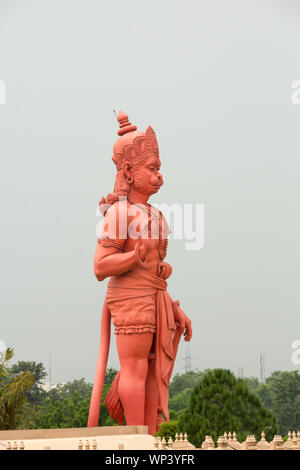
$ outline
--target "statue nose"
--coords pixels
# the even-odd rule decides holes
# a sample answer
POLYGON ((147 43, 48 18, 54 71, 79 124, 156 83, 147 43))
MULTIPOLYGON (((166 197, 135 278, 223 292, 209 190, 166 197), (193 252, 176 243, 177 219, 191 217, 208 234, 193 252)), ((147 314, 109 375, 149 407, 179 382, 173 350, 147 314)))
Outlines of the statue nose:
POLYGON ((158 182, 160 186, 163 185, 163 179, 161 174, 160 173, 157 175, 158 181, 158 182))

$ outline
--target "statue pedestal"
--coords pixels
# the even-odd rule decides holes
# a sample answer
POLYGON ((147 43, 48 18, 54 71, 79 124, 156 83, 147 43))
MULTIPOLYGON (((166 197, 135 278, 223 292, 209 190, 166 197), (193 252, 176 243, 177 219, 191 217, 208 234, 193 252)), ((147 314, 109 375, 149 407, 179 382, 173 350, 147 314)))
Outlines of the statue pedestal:
POLYGON ((79 440, 82 444, 83 450, 93 450, 93 446, 100 450, 117 450, 123 446, 124 450, 153 450, 154 446, 155 438, 148 434, 148 426, 110 426, 106 427, 79 428, 53 429, 23 430, 5 431, 0 431, 0 450, 5 450, 9 441, 12 447, 15 441, 19 450, 23 441, 25 450, 43 450, 47 448, 50 450, 77 450, 80 445, 79 440))

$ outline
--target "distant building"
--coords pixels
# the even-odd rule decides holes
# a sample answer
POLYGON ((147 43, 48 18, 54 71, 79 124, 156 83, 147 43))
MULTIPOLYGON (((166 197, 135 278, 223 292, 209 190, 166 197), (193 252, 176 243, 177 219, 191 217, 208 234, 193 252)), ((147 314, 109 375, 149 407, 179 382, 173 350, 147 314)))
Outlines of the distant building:
POLYGON ((51 384, 47 382, 43 384, 40 384, 40 388, 47 392, 48 392, 53 389, 57 388, 59 386, 63 386, 66 384, 64 383, 51 384))

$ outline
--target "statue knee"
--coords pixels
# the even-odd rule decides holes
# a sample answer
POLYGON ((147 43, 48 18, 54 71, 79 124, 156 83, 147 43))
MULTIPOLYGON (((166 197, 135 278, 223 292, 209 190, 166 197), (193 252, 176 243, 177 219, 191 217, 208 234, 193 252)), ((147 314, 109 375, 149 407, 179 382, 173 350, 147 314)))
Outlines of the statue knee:
POLYGON ((128 360, 122 361, 121 368, 121 377, 123 374, 123 378, 128 377, 128 380, 133 380, 135 384, 141 385, 145 385, 146 380, 148 371, 148 359, 132 359, 131 361, 128 357, 128 360))

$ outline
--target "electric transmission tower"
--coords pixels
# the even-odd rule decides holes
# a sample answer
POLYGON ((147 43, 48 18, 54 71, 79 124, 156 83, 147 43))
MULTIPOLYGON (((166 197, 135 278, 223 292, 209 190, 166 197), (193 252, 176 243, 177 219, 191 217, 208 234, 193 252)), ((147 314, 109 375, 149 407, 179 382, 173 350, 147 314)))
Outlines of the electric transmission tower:
POLYGON ((184 369, 185 367, 185 372, 191 371, 192 367, 191 363, 192 359, 190 351, 190 347, 188 343, 186 349, 186 354, 184 360, 185 360, 185 364, 184 369))
POLYGON ((186 345, 186 352, 185 356, 181 360, 185 362, 185 364, 182 368, 187 372, 192 370, 192 359, 190 351, 190 347, 188 343, 186 345))

